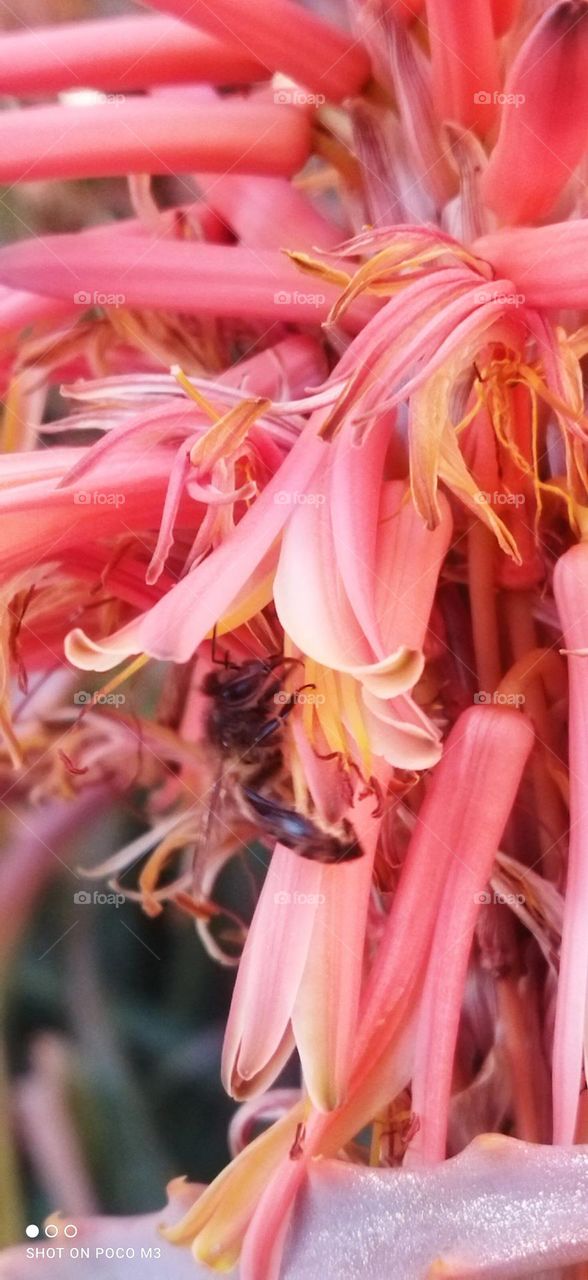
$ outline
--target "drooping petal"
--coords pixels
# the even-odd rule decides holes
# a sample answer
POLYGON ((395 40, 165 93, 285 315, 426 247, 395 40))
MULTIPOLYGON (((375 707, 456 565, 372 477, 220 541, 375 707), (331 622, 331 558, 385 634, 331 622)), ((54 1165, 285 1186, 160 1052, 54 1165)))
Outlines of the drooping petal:
POLYGON ((194 1257, 219 1270, 230 1270, 236 1264, 246 1230, 261 1193, 272 1173, 287 1156, 295 1140, 298 1127, 303 1124, 309 1105, 301 1103, 247 1146, 204 1192, 177 1224, 162 1229, 162 1236, 172 1244, 189 1244, 192 1240, 194 1257))
POLYGON ((466 6, 458 0, 427 0, 427 16, 430 41, 434 92, 438 116, 443 121, 452 121, 471 127, 478 127, 485 133, 491 126, 496 114, 496 93, 499 87, 497 52, 492 27, 492 18, 489 0, 470 0, 466 6))
MULTIPOLYGON (((277 323, 321 324, 327 317, 340 292, 333 285, 320 282, 320 287, 308 289, 293 265, 281 253, 264 250, 249 251, 242 245, 221 245, 169 240, 137 234, 132 239, 120 236, 117 225, 99 234, 86 232, 77 236, 50 236, 27 240, 0 249, 0 280, 20 290, 33 281, 38 292, 72 301, 79 307, 97 305, 179 311, 189 315, 221 317, 256 317, 277 323)), ((355 323, 353 311, 349 323, 355 323)))
POLYGON ((379 518, 379 506, 374 497, 379 494, 383 478, 385 462, 395 424, 392 416, 378 419, 364 444, 358 447, 352 430, 343 428, 333 443, 331 472, 328 497, 335 557, 345 591, 358 623, 373 651, 381 653, 381 640, 375 616, 374 583, 370 567, 375 560, 379 518))
POLYGON ((401 645, 381 659, 373 654, 354 614, 339 576, 335 571, 336 556, 326 489, 326 477, 324 473, 313 480, 313 489, 305 495, 295 511, 284 536, 274 590, 277 611, 283 627, 302 651, 322 664, 353 674, 383 696, 391 696, 413 686, 422 670, 422 658, 418 653, 401 645), (300 602, 304 599, 304 609, 300 609, 300 602))
POLYGON ((208 205, 214 209, 232 229, 242 243, 268 250, 289 248, 326 250, 335 248, 342 238, 341 228, 330 221, 312 205, 310 201, 285 178, 234 175, 215 175, 199 178, 199 182, 208 205))
POLYGON ((254 30, 256 54, 270 72, 281 71, 305 86, 336 101, 358 92, 369 76, 369 63, 363 48, 345 33, 288 0, 274 0, 270 7, 261 0, 215 0, 214 8, 203 0, 149 0, 150 7, 172 14, 208 31, 224 40, 231 40, 248 49, 254 30), (328 57, 323 56, 323 49, 328 49, 328 57))
POLYGON ((442 518, 436 530, 429 532, 410 502, 406 487, 401 481, 380 484, 389 425, 385 419, 377 424, 363 446, 357 448, 350 431, 342 431, 332 446, 332 460, 322 481, 315 477, 313 492, 300 496, 299 505, 285 535, 274 589, 278 613, 286 631, 306 654, 341 671, 351 672, 377 695, 386 698, 404 691, 416 682, 422 663, 417 654, 422 648, 439 571, 451 534, 451 520, 446 502, 441 505, 442 518), (381 489, 378 507, 372 497, 381 489), (297 608, 304 593, 305 610, 297 608))
POLYGON ((524 724, 510 755, 510 739, 499 709, 475 706, 464 712, 452 730, 429 792, 419 814, 383 936, 367 985, 356 1043, 354 1063, 348 1094, 342 1106, 328 1115, 311 1117, 307 1125, 304 1153, 296 1166, 283 1162, 256 1213, 243 1255, 244 1280, 273 1280, 279 1273, 278 1223, 286 1218, 303 1177, 301 1165, 311 1166, 313 1156, 321 1152, 335 1154, 394 1098, 409 1078, 413 1047, 413 1026, 443 896, 453 870, 461 858, 473 864, 479 847, 489 861, 496 850, 511 807, 521 767, 530 746, 528 725, 524 724))
POLYGON ((481 182, 482 197, 503 223, 529 223, 549 214, 558 196, 582 158, 588 145, 588 9, 574 0, 558 0, 532 29, 513 64, 506 81, 499 137, 481 182), (516 183, 511 179, 516 168, 516 183))
POLYGON ((441 735, 430 721, 406 694, 389 700, 377 697, 365 686, 362 694, 364 705, 364 718, 370 744, 375 755, 380 756, 390 764, 404 770, 421 770, 431 768, 438 763, 442 753, 441 735))
POLYGON ((453 857, 439 910, 420 1010, 414 1068, 412 1103, 421 1123, 409 1149, 408 1163, 443 1160, 446 1153, 447 1126, 455 1050, 469 955, 484 888, 492 869, 501 835, 509 815, 534 738, 531 722, 511 707, 484 707, 473 709, 480 735, 487 734, 486 750, 495 762, 500 760, 501 778, 497 788, 494 764, 485 776, 490 789, 485 796, 479 793, 484 784, 482 777, 477 784, 476 804, 480 806, 483 821, 476 831, 473 821, 459 839, 446 825, 443 834, 452 848, 453 857))
POLYGON ((222 41, 163 16, 124 15, 80 22, 2 32, 0 44, 0 93, 25 97, 52 94, 82 86, 107 91, 131 91, 159 84, 203 81, 210 84, 247 83, 265 79, 266 69, 244 46, 222 41))
POLYGON ((180 582, 148 612, 103 641, 93 641, 78 628, 71 632, 66 643, 67 653, 73 664, 88 670, 109 670, 128 655, 144 652, 169 660, 186 661, 231 605, 244 584, 259 564, 284 525, 290 508, 281 498, 282 493, 302 492, 322 460, 326 446, 311 429, 306 429, 284 462, 283 469, 274 477, 225 542, 180 582))
POLYGON ((320 881, 321 902, 315 914, 307 961, 294 1006, 292 1024, 302 1066, 304 1082, 314 1106, 327 1112, 343 1102, 351 1067, 364 962, 367 909, 371 889, 373 861, 380 821, 372 817, 373 799, 372 795, 354 806, 350 813, 363 856, 346 865, 322 867, 320 881))
POLYGON ((586 835, 588 820, 588 760, 586 754, 588 739, 588 672, 586 653, 588 646, 588 548, 582 543, 569 550, 558 562, 555 570, 554 589, 567 652, 569 688, 570 798, 570 842, 553 1056, 554 1141, 558 1143, 571 1143, 574 1139, 581 1078, 588 986, 588 931, 585 926, 588 909, 588 860, 586 856, 586 835))
POLYGON ((505 228, 483 237, 475 242, 474 248, 479 257, 489 262, 497 273, 509 276, 523 299, 526 307, 551 310, 565 308, 584 309, 588 284, 588 219, 572 219, 563 224, 554 224, 533 228, 505 228))
POLYGON ((233 102, 229 99, 200 104, 137 97, 121 102, 105 102, 90 106, 52 105, 3 112, 0 181, 7 183, 55 178, 84 178, 140 172, 149 173, 190 172, 197 169, 225 172, 228 168, 251 173, 295 173, 309 156, 309 124, 303 113, 279 104, 233 102))
POLYGON ((411 500, 408 485, 401 481, 388 481, 382 487, 379 512, 379 524, 374 567, 374 597, 383 652, 391 652, 401 645, 416 650, 423 648, 440 572, 452 535, 452 521, 449 505, 443 494, 439 498, 439 519, 435 529, 428 529, 411 500))
POLYGON ((239 966, 224 1043, 222 1071, 224 1086, 232 1096, 239 1098, 249 1097, 270 1086, 293 1048, 290 1021, 306 964, 317 912, 324 911, 325 897, 322 891, 322 867, 297 856, 293 851, 278 844, 274 851, 239 966))

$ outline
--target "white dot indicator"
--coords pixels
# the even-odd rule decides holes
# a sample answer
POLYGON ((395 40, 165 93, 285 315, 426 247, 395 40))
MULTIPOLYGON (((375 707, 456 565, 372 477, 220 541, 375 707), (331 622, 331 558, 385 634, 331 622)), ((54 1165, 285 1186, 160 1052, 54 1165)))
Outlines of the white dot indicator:
POLYGON ((78 1233, 78 1229, 76 1225, 72 1224, 67 1224, 64 1228, 64 1233, 66 1237, 72 1238, 76 1237, 78 1233))
POLYGON ((57 1225, 49 1223, 45 1229, 45 1233, 47 1237, 52 1238, 56 1237, 59 1233, 59 1229, 57 1225))
POLYGON ((28 1238, 36 1238, 40 1233, 40 1229, 38 1225, 34 1224, 27 1225, 25 1233, 28 1238))

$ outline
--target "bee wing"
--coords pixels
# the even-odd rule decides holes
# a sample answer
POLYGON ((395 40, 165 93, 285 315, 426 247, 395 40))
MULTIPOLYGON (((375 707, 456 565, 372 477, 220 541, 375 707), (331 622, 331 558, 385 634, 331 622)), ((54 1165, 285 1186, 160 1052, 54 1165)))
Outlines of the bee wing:
MULTIPOLYGON (((213 959, 226 966, 233 966, 239 961, 235 953, 224 950, 212 928, 214 920, 222 919, 231 929, 231 934, 239 934, 239 948, 243 945, 246 934, 244 923, 228 909, 217 905, 213 899, 214 885, 224 864, 233 854, 236 846, 241 843, 241 834, 233 828, 231 819, 238 811, 232 799, 233 786, 232 772, 224 768, 220 759, 215 780, 203 798, 203 812, 200 832, 196 841, 192 862, 192 895, 194 907, 194 925, 204 946, 213 959)), ((234 946, 234 936, 231 940, 234 946)))
POLYGON ((206 896, 206 888, 210 888, 210 874, 211 864, 215 864, 217 860, 215 854, 221 841, 222 828, 219 815, 223 800, 224 785, 222 765, 219 761, 216 779, 202 798, 204 811, 202 815, 199 834, 195 844, 192 865, 192 886, 195 899, 198 900, 206 896))

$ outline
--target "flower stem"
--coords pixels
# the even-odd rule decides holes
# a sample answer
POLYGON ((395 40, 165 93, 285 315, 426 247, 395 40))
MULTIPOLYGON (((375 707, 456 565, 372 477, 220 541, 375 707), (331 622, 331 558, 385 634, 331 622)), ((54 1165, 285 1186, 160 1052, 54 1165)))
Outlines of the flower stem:
POLYGON ((473 635, 477 672, 480 689, 489 693, 496 689, 500 679, 501 667, 498 625, 496 613, 495 568, 495 538, 491 531, 478 520, 470 528, 468 536, 468 573, 473 635))

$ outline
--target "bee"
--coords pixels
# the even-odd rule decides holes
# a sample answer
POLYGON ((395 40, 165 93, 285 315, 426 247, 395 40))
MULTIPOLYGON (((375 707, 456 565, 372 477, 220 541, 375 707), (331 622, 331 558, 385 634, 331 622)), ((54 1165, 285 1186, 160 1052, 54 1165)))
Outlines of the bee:
MULTIPOLYGON (((211 699, 207 725, 207 738, 220 755, 224 787, 232 789, 240 812, 267 838, 281 843, 303 857, 327 864, 351 861, 362 855, 350 824, 344 821, 335 828, 325 826, 315 817, 301 813, 283 800, 284 763, 283 734, 285 720, 294 708, 296 695, 286 693, 283 683, 284 673, 299 661, 275 655, 264 659, 252 659, 239 664, 224 662, 221 669, 207 674, 202 685, 202 692, 211 699)), ((220 795, 221 781, 219 777, 216 793, 220 795)))

